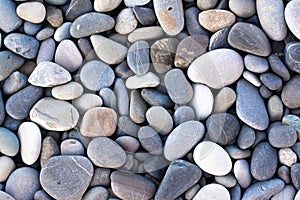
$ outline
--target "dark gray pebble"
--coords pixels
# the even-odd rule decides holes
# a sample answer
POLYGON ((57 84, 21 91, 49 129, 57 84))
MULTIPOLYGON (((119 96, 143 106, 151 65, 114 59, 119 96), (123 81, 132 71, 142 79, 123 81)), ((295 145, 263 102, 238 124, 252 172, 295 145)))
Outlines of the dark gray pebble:
POLYGON ((11 52, 11 51, 6 50, 0 52, 0 64, 1 62, 0 69, 0 81, 1 81, 7 78, 12 72, 16 70, 22 66, 25 60, 25 59, 11 52))
POLYGON ((145 114, 147 110, 147 105, 143 98, 141 96, 140 91, 136 90, 132 90, 131 92, 130 105, 129 111, 130 117, 135 123, 143 123, 145 120, 145 114))
POLYGON ((173 104, 173 103, 169 96, 166 94, 155 89, 143 89, 141 92, 142 97, 146 102, 152 106, 161 106, 166 108, 170 108, 173 104))
POLYGON ((90 0, 71 0, 71 2, 65 14, 67 20, 70 21, 74 21, 77 17, 93 10, 93 6, 90 0))
POLYGON ((22 122, 21 120, 17 120, 13 118, 12 119, 9 115, 5 117, 5 121, 3 123, 4 127, 5 127, 13 131, 17 131, 19 127, 22 122))
POLYGON ((192 7, 185 10, 185 21, 188 32, 191 35, 204 35, 208 36, 209 35, 207 31, 199 24, 198 17, 200 11, 199 10, 197 7, 192 7))
POLYGON ((288 70, 281 60, 280 59, 276 54, 271 54, 268 58, 268 60, 270 64, 272 71, 278 75, 283 78, 284 81, 288 81, 290 78, 290 74, 288 70))
POLYGON ((149 8, 145 7, 133 7, 133 12, 135 15, 135 16, 139 22, 140 23, 144 26, 148 26, 152 25, 156 21, 156 17, 153 10, 149 8))
POLYGON ((246 149, 250 147, 254 144, 255 140, 255 133, 254 129, 246 125, 243 125, 239 133, 237 141, 237 145, 242 149, 246 149))
POLYGON ((268 73, 264 73, 260 75, 260 79, 264 85, 270 89, 271 90, 275 90, 279 89, 282 85, 282 82, 281 78, 276 75, 272 73, 266 72, 268 73))
POLYGON ((227 39, 230 29, 229 27, 222 29, 214 33, 211 37, 209 41, 209 51, 220 48, 225 48, 229 47, 229 43, 228 45, 227 39))

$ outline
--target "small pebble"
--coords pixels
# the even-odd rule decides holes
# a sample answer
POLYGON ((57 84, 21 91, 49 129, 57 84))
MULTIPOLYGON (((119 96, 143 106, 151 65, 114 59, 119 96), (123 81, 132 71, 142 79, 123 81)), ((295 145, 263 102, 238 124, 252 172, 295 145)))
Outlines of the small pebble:
POLYGON ((129 114, 131 119, 136 123, 143 123, 145 120, 146 119, 145 114, 147 110, 147 105, 146 103, 141 96, 141 95, 140 91, 136 90, 132 90, 134 91, 131 91, 130 106, 129 114))
POLYGON ((80 98, 75 99, 72 101, 72 105, 77 109, 80 114, 83 114, 90 109, 95 107, 99 107, 102 106, 103 102, 101 98, 97 95, 89 93, 84 93, 84 94, 79 97, 80 98))
POLYGON ((234 176, 235 176, 237 180, 239 185, 243 188, 248 188, 250 186, 252 179, 251 172, 250 174, 250 169, 249 165, 247 161, 243 159, 242 159, 235 161, 233 172, 234 170, 234 176))
POLYGON ((232 174, 227 174, 229 175, 221 176, 215 176, 215 179, 216 183, 217 183, 224 186, 224 187, 228 188, 232 188, 237 184, 237 180, 235 178, 232 174))
POLYGON ((195 120, 195 117, 196 119, 195 113, 192 107, 188 106, 182 106, 178 107, 175 111, 173 115, 174 124, 177 126, 183 123, 191 120, 195 120))
POLYGON ((71 37, 70 32, 70 28, 72 24, 71 22, 66 22, 61 25, 61 26, 57 28, 54 34, 54 40, 58 42, 63 41, 61 40, 67 39, 71 37))
POLYGON ((265 86, 271 90, 275 90, 279 89, 282 85, 282 81, 281 78, 276 75, 272 73, 267 73, 269 72, 265 73, 264 73, 260 75, 260 79, 265 86))
POLYGON ((142 89, 141 94, 142 97, 149 105, 154 106, 161 106, 166 108, 170 108, 173 104, 173 103, 168 95, 155 89, 145 88, 147 89, 142 89))
POLYGON ((3 85, 3 93, 7 95, 10 95, 18 91, 23 88, 28 84, 27 77, 25 74, 18 72, 20 71, 15 71, 6 79, 3 85))
POLYGON ((146 27, 138 28, 132 32, 128 35, 128 41, 132 43, 133 43, 139 40, 148 40, 157 39, 161 37, 165 34, 163 30, 160 26, 148 26, 150 27, 146 27))
POLYGON ((221 48, 228 48, 229 46, 227 39, 230 29, 229 27, 226 27, 214 33, 211 37, 209 41, 209 51, 210 51, 221 48))
MULTIPOLYGON (((99 92, 100 97, 102 98, 103 104, 107 107, 111 108, 115 110, 117 110, 117 98, 114 92, 109 88, 102 88, 99 92)), ((98 102, 98 100, 94 101, 97 102, 98 102)))
POLYGON ((173 120, 169 112, 164 108, 160 106, 153 106, 147 110, 146 114, 146 118, 150 126, 162 135, 166 135, 170 133, 173 128, 173 120))
POLYGON ((268 138, 271 145, 277 148, 284 148, 293 146, 296 143, 297 139, 297 135, 296 131, 293 127, 286 125, 278 125, 280 126, 275 126, 270 129, 268 133, 268 138))
POLYGON ((75 99, 79 97, 83 94, 83 88, 79 83, 75 82, 69 82, 69 83, 62 85, 53 87, 51 93, 53 97, 62 100, 71 100, 75 99))
POLYGON ((98 187, 94 187, 88 190, 83 197, 82 200, 104 200, 108 199, 109 195, 109 193, 107 189, 103 187, 97 186, 98 187))
POLYGON ((285 20, 290 31, 299 39, 300 37, 300 30, 298 26, 299 22, 299 20, 296 16, 298 15, 300 8, 300 2, 298 1, 291 1, 286 5, 284 13, 285 20))
POLYGON ((237 142, 239 148, 243 149, 247 149, 253 145, 255 141, 255 133, 254 129, 246 125, 243 125, 238 135, 237 142))
POLYGON ((60 146, 61 155, 84 155, 85 151, 83 146, 82 143, 75 139, 67 139, 63 141, 62 142, 60 146))
POLYGON ((118 15, 116 19, 115 29, 117 33, 122 34, 128 34, 135 30, 138 24, 138 22, 133 13, 132 8, 126 8, 122 10, 121 10, 118 15))
POLYGON ((120 115, 128 115, 129 113, 129 97, 127 89, 123 80, 124 79, 118 78, 116 80, 115 78, 114 90, 115 96, 116 94, 117 101, 118 111, 120 115))
POLYGON ((213 108, 214 100, 213 95, 211 91, 206 85, 200 84, 193 84, 193 87, 194 95, 190 103, 190 106, 194 109, 196 117, 196 119, 201 120, 203 120, 207 118, 211 113, 213 108))
POLYGON ((63 21, 63 15, 61 10, 60 9, 53 6, 47 6, 46 9, 46 17, 47 21, 51 24, 51 26, 56 28, 62 25, 63 21))
POLYGON ((283 104, 289 108, 295 109, 300 107, 300 91, 299 93, 300 87, 300 76, 298 75, 297 75, 294 77, 286 83, 282 90, 281 97, 283 104))
POLYGON ((251 151, 248 149, 241 149, 238 147, 234 145, 230 145, 225 147, 226 152, 228 153, 231 158, 236 159, 242 159, 247 158, 251 156, 251 151))
POLYGON ((138 138, 143 148, 147 150, 150 153, 155 155, 159 155, 162 154, 163 150, 163 144, 161 139, 157 132, 152 128, 149 126, 143 126, 145 127, 141 127, 138 132, 138 138))
POLYGON ((143 75, 147 73, 149 69, 150 62, 149 53, 149 44, 145 41, 144 41, 141 40, 136 42, 131 45, 128 51, 127 58, 127 62, 129 67, 135 74, 139 75, 143 75))
POLYGON ((235 14, 240 17, 246 18, 250 17, 256 13, 256 9, 255 2, 254 0, 229 0, 229 7, 231 11, 235 14))
POLYGON ((32 36, 36 35, 39 30, 40 32, 40 30, 42 27, 42 23, 33 23, 26 21, 25 21, 23 26, 24 30, 24 31, 27 35, 31 35, 32 36))
POLYGON ((290 167, 297 162, 297 156, 295 152, 290 148, 283 148, 281 149, 280 149, 278 153, 279 161, 280 163, 289 167, 290 167))
POLYGON ((122 137, 118 137, 115 141, 127 152, 134 153, 139 149, 140 145, 139 140, 138 140, 135 138, 131 136, 120 136, 122 137))
POLYGON ((262 73, 266 72, 269 68, 268 60, 266 58, 257 56, 255 55, 247 54, 244 58, 245 67, 250 71, 256 73, 262 73))
POLYGON ((290 168, 284 165, 282 165, 282 166, 278 168, 278 175, 281 179, 285 181, 286 184, 287 182, 287 184, 291 182, 290 173, 290 168))
POLYGON ((41 152, 40 157, 40 164, 42 168, 46 162, 49 158, 53 156, 58 155, 60 154, 60 150, 58 145, 56 141, 50 136, 48 136, 43 139, 41 152))
POLYGON ((109 186, 110 182, 110 170, 105 168, 95 168, 94 172, 90 185, 90 187, 97 186, 109 186))
POLYGON ((119 4, 123 1, 121 0, 95 0, 94 3, 94 9, 99 12, 108 12, 113 10, 119 6, 119 4))
POLYGON ((149 26, 155 23, 156 19, 157 21, 155 14, 153 10, 147 7, 142 7, 136 6, 132 8, 132 10, 135 16, 139 23, 143 25, 144 26, 149 26))
POLYGON ((276 54, 271 54, 268 58, 268 60, 270 64, 270 66, 273 72, 280 76, 284 81, 288 81, 290 78, 290 74, 287 68, 276 54))
POLYGON ((148 88, 156 87, 160 84, 160 80, 158 76, 151 72, 149 72, 143 75, 136 75, 129 77, 126 81, 126 88, 131 89, 148 88))

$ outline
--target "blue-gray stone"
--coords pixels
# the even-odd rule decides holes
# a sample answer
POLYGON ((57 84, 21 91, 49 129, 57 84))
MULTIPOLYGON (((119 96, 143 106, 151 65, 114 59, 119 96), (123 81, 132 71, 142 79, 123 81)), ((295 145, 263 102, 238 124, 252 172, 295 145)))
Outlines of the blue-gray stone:
POLYGON ((70 0, 46 0, 47 3, 53 5, 62 5, 68 2, 70 0))
POLYGON ((300 73, 300 42, 291 42, 287 44, 286 44, 285 48, 284 53, 285 62, 290 69, 295 72, 300 73))
POLYGON ((0 29, 7 33, 11 32, 15 30, 21 26, 22 22, 22 21, 18 16, 16 13, 16 5, 14 1, 10 0, 0 0, 0 29))
POLYGON ((141 95, 144 100, 150 105, 153 106, 161 106, 167 108, 172 108, 170 107, 174 104, 173 103, 169 96, 166 94, 155 89, 144 89, 141 91, 141 95))
POLYGON ((149 51, 149 44, 145 41, 141 40, 132 44, 129 49, 127 55, 127 62, 129 67, 135 74, 139 75, 143 75, 147 73, 149 69, 150 62, 149 51))
POLYGON ((18 71, 14 71, 5 81, 3 87, 3 93, 7 95, 10 95, 16 92, 25 87, 28 83, 28 79, 26 75, 18 71))
POLYGON ((50 38, 44 40, 41 44, 37 57, 37 64, 38 64, 44 61, 52 61, 54 56, 56 45, 54 39, 50 38))
POLYGON ((39 24, 31 23, 27 21, 25 21, 23 27, 24 25, 24 31, 26 34, 34 36, 35 35, 39 32, 42 27, 42 25, 40 22, 39 24))
POLYGON ((65 39, 67 39, 71 37, 70 32, 70 28, 72 24, 71 22, 66 22, 61 25, 61 26, 57 28, 54 34, 54 37, 55 41, 59 42, 65 39))
POLYGON ((153 10, 150 8, 145 7, 141 7, 135 6, 137 7, 133 7, 133 9, 132 9, 135 15, 135 16, 140 23, 144 26, 149 26, 155 23, 156 19, 156 17, 153 10))
POLYGON ((75 19, 81 15, 91 11, 93 10, 93 6, 90 0, 71 0, 71 2, 67 10, 65 16, 66 14, 66 20, 70 21, 74 21, 75 19))
POLYGON ((185 21, 187 28, 189 34, 192 35, 204 35, 208 36, 209 35, 207 31, 200 25, 198 19, 199 9, 195 7, 190 7, 192 8, 188 8, 185 12, 185 21))
POLYGON ((271 54, 268 58, 269 64, 270 62, 270 66, 272 70, 272 71, 278 75, 283 78, 284 81, 288 81, 290 78, 290 74, 288 70, 284 64, 283 63, 278 56, 279 55, 273 54, 271 54))
POLYGON ((25 60, 25 59, 11 52, 11 51, 6 50, 4 51, 0 51, 0 81, 1 81, 7 78, 12 72, 16 70, 22 66, 25 60))
POLYGON ((51 27, 47 27, 45 28, 44 28, 37 33, 36 38, 37 40, 42 41, 47 39, 53 36, 54 32, 54 29, 51 27))
POLYGON ((1 91, 0 92, 0 126, 3 122, 5 117, 5 115, 4 103, 1 91))

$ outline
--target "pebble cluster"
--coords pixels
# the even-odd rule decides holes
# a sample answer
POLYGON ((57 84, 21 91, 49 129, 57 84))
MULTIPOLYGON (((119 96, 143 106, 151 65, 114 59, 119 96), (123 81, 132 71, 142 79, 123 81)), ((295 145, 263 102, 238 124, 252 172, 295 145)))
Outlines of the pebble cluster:
POLYGON ((294 200, 300 200, 300 66, 300 0, 92 0, 44 0, 26 1, 0 0, 0 200, 104 200, 108 199, 141 200, 191 200, 219 199, 226 200, 294 200))

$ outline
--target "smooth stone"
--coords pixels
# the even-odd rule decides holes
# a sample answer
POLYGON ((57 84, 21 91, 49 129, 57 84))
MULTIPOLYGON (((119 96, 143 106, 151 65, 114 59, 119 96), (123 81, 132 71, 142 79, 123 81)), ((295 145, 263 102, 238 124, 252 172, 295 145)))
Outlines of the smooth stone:
POLYGON ((239 123, 236 117, 235 116, 228 113, 218 113, 210 116, 208 118, 206 122, 207 131, 206 136, 210 141, 217 143, 221 145, 229 145, 235 142, 237 135, 238 137, 240 127, 239 123))
POLYGON ((184 160, 175 160, 170 164, 162 181, 159 186, 154 198, 155 200, 174 199, 175 199, 181 195, 187 190, 197 183, 200 179, 202 175, 202 172, 199 167, 191 163, 184 160))
POLYGON ((290 115, 285 115, 282 119, 282 124, 285 124, 293 127, 298 132, 296 133, 300 133, 300 119, 299 117, 295 115, 289 114, 290 115))
POLYGON ((77 98, 72 101, 72 105, 77 109, 80 114, 83 114, 90 109, 95 107, 99 107, 102 106, 103 102, 101 98, 97 95, 89 93, 85 93, 78 98, 77 98))
POLYGON ((247 54, 244 58, 245 67, 250 71, 256 73, 262 73, 266 72, 269 68, 268 60, 266 58, 257 56, 255 55, 247 54))
POLYGON ((272 95, 273 94, 271 90, 270 90, 264 85, 263 85, 259 88, 259 92, 262 97, 266 99, 270 98, 272 95))
POLYGON ((47 130, 58 131, 64 131, 69 130, 75 127, 79 119, 79 114, 75 107, 66 101, 58 100, 48 97, 46 97, 37 102, 33 107, 30 112, 30 117, 31 121, 35 122, 43 128, 47 130))
POLYGON ((188 33, 192 36, 193 35, 203 35, 207 36, 209 35, 207 31, 199 24, 198 16, 200 11, 199 10, 199 9, 195 7, 191 7, 185 10, 185 21, 188 33))
POLYGON ((97 60, 92 60, 94 61, 90 61, 83 66, 80 71, 80 79, 84 86, 90 90, 94 91, 98 91, 103 88, 109 87, 113 84, 115 77, 115 75, 111 67, 105 63, 97 60))
POLYGON ((118 64, 122 62, 126 57, 128 49, 124 46, 123 45, 112 40, 107 38, 100 35, 92 35, 91 37, 91 41, 97 55, 101 60, 110 65, 111 64, 118 64))
POLYGON ((96 108, 92 108, 85 112, 85 113, 82 120, 80 128, 80 133, 84 136, 88 137, 109 136, 113 135, 116 129, 117 125, 117 114, 113 109, 102 107, 94 107, 96 108))
POLYGON ((1 81, 7 78, 12 72, 16 70, 22 66, 25 60, 21 57, 15 54, 10 51, 6 50, 0 52, 0 60, 1 64, 0 67, 0 81, 1 81))
POLYGON ((286 23, 284 17, 284 5, 282 0, 274 1, 270 0, 266 1, 262 0, 258 0, 257 2, 256 0, 256 9, 260 24, 267 36, 271 39, 275 41, 282 41, 287 35, 287 28, 286 23))
POLYGON ((163 38, 165 39, 158 40, 151 46, 150 55, 151 53, 151 58, 155 71, 161 74, 165 73, 171 69, 174 64, 174 60, 177 47, 179 43, 179 41, 175 38, 163 38))
POLYGON ((55 86, 51 91, 52 96, 57 99, 62 100, 71 100, 75 99, 79 97, 83 94, 83 88, 80 83, 74 82, 70 82, 63 85, 55 86))
POLYGON ((224 48, 228 48, 229 46, 227 39, 230 29, 229 27, 226 27, 214 33, 211 37, 209 41, 209 51, 211 51, 217 49, 224 48))
POLYGON ((120 116, 118 120, 118 134, 121 135, 129 135, 135 137, 137 137, 138 131, 140 127, 140 126, 133 122, 129 117, 125 116, 120 116))
POLYGON ((157 20, 154 12, 153 9, 148 8, 146 7, 142 7, 136 6, 132 8, 132 10, 135 15, 135 16, 139 23, 143 25, 144 26, 149 26, 155 23, 156 19, 157 20))
POLYGON ((52 61, 53 59, 56 47, 55 41, 51 38, 48 38, 41 43, 39 51, 37 57, 37 64, 39 64, 44 61, 52 61))
POLYGON ((208 37, 203 35, 193 35, 187 37, 180 41, 180 43, 178 44, 175 58, 174 63, 176 67, 185 68, 187 68, 190 64, 193 61, 198 57, 205 53, 208 46, 208 37))
POLYGON ((25 164, 30 165, 34 164, 38 159, 40 155, 41 149, 42 137, 40 128, 34 123, 32 122, 23 122, 19 127, 18 131, 18 135, 20 142, 21 150, 21 154, 22 160, 25 164))
POLYGON ((295 75, 291 80, 286 83, 282 90, 281 97, 281 99, 284 105, 288 107, 288 108, 295 109, 300 107, 300 91, 299 93, 300 87, 300 77, 299 75, 295 75))
POLYGON ((51 26, 56 28, 62 25, 63 21, 63 15, 61 10, 60 9, 53 6, 47 6, 46 9, 46 14, 47 12, 46 17, 47 21, 49 22, 51 26))
POLYGON ((288 70, 284 64, 283 63, 278 56, 279 55, 273 54, 271 54, 268 58, 268 60, 270 64, 270 66, 273 72, 280 76, 284 81, 288 81, 290 78, 290 74, 288 70))
POLYGON ((237 86, 237 90, 236 88, 237 95, 236 108, 238 117, 246 124, 255 129, 259 130, 263 130, 267 128, 269 124, 269 119, 267 111, 264 103, 257 89, 249 83, 248 83, 244 80, 239 80, 237 86), (248 111, 251 110, 251 112, 248 111))
POLYGON ((173 103, 168 95, 155 89, 150 89, 146 88, 148 89, 142 89, 141 94, 142 98, 150 105, 153 106, 161 106, 166 108, 170 108, 173 104, 173 103))
POLYGON ((116 96, 117 102, 117 109, 120 115, 128 115, 129 113, 129 97, 127 89, 123 80, 124 79, 118 78, 116 80, 115 78, 114 90, 113 90, 116 96))
POLYGON ((199 190, 201 186, 198 184, 196 184, 193 186, 185 192, 185 196, 184 194, 185 199, 190 200, 194 197, 199 190))
POLYGON ((236 179, 232 174, 227 174, 229 175, 221 176, 216 176, 215 179, 216 183, 217 183, 224 186, 224 187, 228 188, 232 188, 237 184, 237 180, 236 179))
POLYGON ((198 120, 203 120, 207 118, 212 112, 214 101, 213 95, 210 89, 206 85, 200 84, 193 84, 193 87, 194 95, 190 103, 190 106, 194 109, 197 121, 198 120))
POLYGON ((258 77, 253 73, 248 71, 244 71, 243 74, 243 78, 256 87, 260 87, 262 84, 258 77))
POLYGON ((73 21, 77 18, 84 14, 92 11, 93 10, 93 6, 91 1, 81 0, 71 0, 71 2, 65 14, 68 21, 73 21))
POLYGON ((299 39, 300 39, 300 30, 298 24, 300 23, 299 18, 297 18, 300 8, 300 1, 298 0, 294 1, 291 1, 286 5, 284 13, 285 20, 290 31, 299 39))
POLYGON ((164 78, 164 82, 168 93, 172 101, 177 104, 185 104, 189 102, 193 97, 193 89, 191 85, 186 78, 182 70, 178 69, 173 69, 169 71, 168 71, 165 76, 164 78))
POLYGON ((246 125, 243 125, 238 135, 237 140, 237 145, 242 149, 247 149, 251 147, 254 144, 255 140, 255 133, 254 129, 246 125))
POLYGON ((44 61, 44 62, 39 63, 31 74, 28 79, 28 82, 32 84, 33 85, 43 87, 51 87, 69 82, 71 80, 71 76, 69 72, 67 70, 60 66, 52 62, 48 61, 44 61))
POLYGON ((192 62, 187 72, 188 76, 193 82, 205 84, 215 89, 219 89, 223 87, 231 84, 235 82, 241 75, 243 71, 244 66, 242 57, 235 51, 230 49, 224 49, 219 49, 208 52, 202 55, 192 62))
POLYGON ((25 74, 18 72, 20 71, 15 71, 6 79, 3 85, 3 93, 7 95, 10 95, 18 91, 23 88, 28 84, 27 77, 25 74))
POLYGON ((15 95, 10 96, 6 103, 5 108, 8 115, 9 115, 13 118, 18 120, 22 120, 25 119, 28 115, 30 110, 35 103, 41 98, 43 94, 43 90, 42 88, 30 85, 14 94, 15 95))
POLYGON ((259 181, 264 181, 270 179, 276 172, 277 165, 278 161, 278 158, 276 150, 268 143, 266 142, 262 142, 257 145, 254 149, 251 159, 250 167, 251 173, 254 178, 259 181), (269 156, 264 156, 267 155, 269 156))
POLYGON ((177 108, 173 114, 173 118, 175 126, 177 126, 183 123, 191 120, 195 120, 196 116, 194 111, 192 107, 188 106, 181 106, 177 108))
POLYGON ((132 43, 133 43, 139 40, 150 40, 157 39, 161 37, 165 34, 163 30, 160 26, 150 26, 148 27, 144 27, 135 29, 135 30, 128 35, 128 41, 132 43))
POLYGON ((5 121, 3 123, 4 127, 5 127, 10 130, 12 131, 16 131, 21 123, 22 121, 14 119, 15 118, 11 118, 9 115, 5 117, 5 121))
POLYGON ((35 192, 40 188, 39 176, 39 172, 35 169, 28 167, 23 167, 16 169, 9 177, 6 183, 5 190, 5 192, 11 195, 14 199, 19 200, 32 200, 35 192))
POLYGON ((126 88, 131 89, 148 88, 156 87, 160 84, 160 80, 158 76, 151 72, 149 72, 143 75, 136 75, 129 77, 126 81, 126 88))
POLYGON ((94 3, 94 7, 95 11, 102 12, 108 12, 113 10, 119 6, 122 1, 123 0, 95 0, 94 3))
POLYGON ((279 161, 280 163, 289 167, 290 167, 297 162, 297 158, 298 160, 296 153, 290 148, 281 148, 278 153, 279 161))
POLYGON ((0 24, 0 29, 4 31, 6 33, 12 32, 13 31, 20 27, 22 23, 22 21, 18 16, 16 12, 16 5, 14 1, 6 0, 1 0, 0 3, 0 19, 1 17, 0 24))
POLYGON ((277 121, 282 119, 283 113, 283 105, 281 100, 277 95, 273 95, 268 101, 268 112, 270 117, 270 121, 277 121))
POLYGON ((280 199, 289 200, 294 200, 294 199, 296 192, 295 188, 291 185, 286 185, 282 190, 271 198, 271 200, 282 200, 280 199))
POLYGON ((1 91, 0 92, 0 125, 4 122, 5 118, 5 102, 4 104, 3 97, 1 91))
POLYGON ((33 198, 35 199, 33 200, 51 200, 51 197, 43 190, 40 190, 36 191, 33 198))
POLYGON ((65 139, 67 140, 63 140, 60 146, 61 154, 62 155, 84 155, 85 151, 84 147, 82 143, 75 139, 65 139))
POLYGON ((236 100, 236 95, 235 91, 228 87, 225 87, 221 89, 215 97, 213 109, 213 112, 216 113, 226 112, 234 103, 236 100))
POLYGON ((272 73, 267 72, 262 74, 261 73, 260 78, 261 82, 268 88, 271 90, 276 90, 278 89, 282 86, 282 82, 281 78, 276 75, 272 73))
POLYGON ((103 103, 104 106, 111 108, 115 110, 117 110, 117 98, 114 92, 109 88, 104 88, 99 91, 100 98, 101 96, 103 103))
POLYGON ((212 175, 218 176, 222 176, 227 174, 231 171, 232 167, 232 162, 228 154, 222 147, 215 143, 208 141, 203 141, 198 144, 195 148, 193 153, 193 157, 196 164, 204 171, 212 175))
POLYGON ((88 158, 92 161, 94 165, 101 167, 108 168, 117 168, 122 166, 126 161, 126 156, 125 152, 120 145, 115 142, 112 140, 106 137, 98 137, 96 138, 95 138, 90 142, 88 146, 87 151, 88 158))
POLYGON ((240 200, 242 195, 241 187, 238 185, 240 184, 236 184, 230 191, 231 200, 240 200))
POLYGON ((290 177, 291 175, 292 182, 296 189, 299 190, 300 188, 300 177, 299 179, 300 175, 299 177, 300 171, 300 165, 299 163, 295 163, 295 164, 291 166, 290 177))
POLYGON ((97 186, 107 186, 105 187, 109 186, 110 182, 110 170, 105 168, 95 168, 92 180, 91 179, 90 187, 97 186))
POLYGON ((295 72, 300 73, 300 66, 299 61, 300 63, 300 57, 298 55, 300 51, 300 43, 298 42, 289 42, 291 43, 286 44, 284 51, 284 59, 286 64, 289 68, 290 69, 295 72))
POLYGON ((119 137, 115 140, 125 151, 130 153, 134 153, 139 149, 140 145, 139 140, 134 137, 130 136, 122 136, 120 137, 119 137))
POLYGON ((93 166, 91 162, 85 157, 81 156, 53 156, 45 163, 41 170, 40 175, 40 181, 43 189, 52 197, 56 199, 81 199, 88 187, 93 175, 93 166), (69 186, 72 185, 72 187, 69 186))
POLYGON ((109 195, 109 193, 107 189, 103 187, 97 186, 95 187, 94 187, 88 190, 83 197, 82 200, 104 200, 108 199, 109 195))
POLYGON ((251 156, 251 151, 248 149, 245 150, 241 149, 238 147, 234 145, 230 145, 225 147, 226 152, 228 153, 231 158, 236 159, 242 159, 247 158, 251 156))
POLYGON ((95 59, 98 59, 96 54, 93 50, 92 45, 89 39, 85 38, 80 38, 77 42, 77 44, 81 53, 82 53, 83 57, 88 61, 95 59))
POLYGON ((172 36, 176 35, 181 32, 184 26, 184 14, 183 5, 181 0, 171 0, 163 2, 159 0, 153 0, 154 10, 158 20, 162 28, 168 35, 172 36))
POLYGON ((198 193, 194 196, 193 200, 216 199, 230 200, 230 194, 228 190, 223 186, 219 184, 213 183, 206 185, 200 189, 198 193))
POLYGON ((83 58, 80 52, 74 42, 70 40, 64 40, 60 42, 56 49, 55 53, 55 57, 54 59, 56 64, 57 64, 63 67, 70 72, 72 72, 76 71, 81 67, 83 60, 83 58))
POLYGON ((68 0, 46 0, 47 3, 51 5, 62 5, 66 3, 67 3, 68 0))
POLYGON ((147 110, 146 114, 146 118, 150 126, 162 135, 166 135, 170 133, 173 127, 173 120, 169 112, 164 108, 160 106, 153 106, 147 110))
POLYGON ((218 1, 216 0, 197 0, 196 2, 199 9, 202 10, 206 10, 214 8, 217 4, 218 1))
POLYGON ((138 22, 133 13, 132 8, 126 8, 122 10, 121 10, 118 15, 116 19, 115 29, 117 33, 122 34, 128 34, 135 30, 138 24, 138 22))
MULTIPOLYGON (((0 182, 2 182, 6 181, 9 176, 14 170, 16 167, 16 166, 13 160, 9 157, 5 156, 1 156, 0 159, 0 175, 1 179, 0 177, 0 182)), ((0 194, 0 198, 1 200, 1 196, 0 194)))
POLYGON ((60 155, 60 150, 58 145, 56 141, 51 136, 47 136, 43 139, 42 146, 40 157, 40 163, 41 167, 43 167, 47 160, 51 157, 58 155, 60 155))
POLYGON ((110 30, 114 27, 115 23, 114 19, 108 15, 100 13, 95 12, 91 12, 82 15, 75 19, 70 28, 70 33, 72 37, 76 38, 80 38, 92 35, 93 34, 104 32, 110 30))
POLYGON ((281 179, 275 178, 274 179, 266 180, 268 181, 258 182, 253 184, 245 190, 245 191, 242 198, 244 200, 254 200, 269 199, 274 195, 281 191, 284 187, 285 184, 284 183, 281 179))
POLYGON ((116 196, 122 199, 140 199, 142 200, 149 199, 154 196, 156 189, 156 187, 154 183, 149 179, 145 177, 140 175, 122 171, 114 171, 111 175, 110 177, 111 181, 111 186, 112 190, 116 196), (131 192, 134 191, 134 193, 131 192))
POLYGON ((5 192, 1 191, 0 192, 0 199, 7 200, 14 200, 16 199, 12 197, 12 196, 5 192))
POLYGON ((232 12, 238 16, 243 18, 247 18, 250 17, 256 13, 256 5, 254 0, 229 0, 229 7, 232 12))
POLYGON ((127 62, 129 67, 135 74, 139 75, 143 75, 147 73, 149 69, 150 62, 149 53, 149 44, 145 41, 144 41, 141 40, 136 42, 131 45, 128 51, 127 58, 127 62))
POLYGON ((299 189, 294 198, 294 200, 299 200, 300 198, 300 194, 299 189))
POLYGON ((234 14, 229 11, 217 9, 212 9, 204 11, 203 11, 199 14, 198 18, 200 25, 211 32, 215 32, 227 27, 229 27, 233 25, 236 19, 234 14))
POLYGON ((30 23, 32 22, 25 21, 23 27, 24 31, 27 35, 31 35, 32 36, 36 35, 38 31, 42 28, 42 23, 30 23))
POLYGON ((255 143, 254 141, 253 147, 258 146, 256 145, 263 141, 267 140, 267 136, 266 132, 261 131, 257 131, 256 134, 255 139, 255 143))
POLYGON ((32 59, 36 57, 39 49, 39 43, 34 37, 19 33, 12 33, 8 35, 7 35, 4 40, 4 44, 8 49, 17 54, 23 57, 28 59, 32 59))
POLYGON ((131 93, 129 112, 130 118, 136 123, 142 123, 144 122, 146 118, 145 119, 145 114, 147 110, 147 105, 146 103, 141 96, 141 95, 140 91, 136 90, 132 90, 131 93))
POLYGON ((134 75, 135 74, 129 67, 127 61, 124 61, 122 62, 115 67, 114 71, 118 77, 125 79, 129 77, 134 75))
POLYGON ((17 15, 21 18, 29 22, 34 23, 42 23, 45 18, 46 14, 46 10, 43 4, 39 2, 27 2, 19 5, 16 10, 17 15))
POLYGON ((163 151, 163 144, 161 139, 157 132, 152 128, 149 126, 144 126, 140 128, 138 132, 138 138, 140 142, 142 147, 150 153, 154 155, 161 155, 163 151))
POLYGON ((66 22, 61 25, 61 26, 57 28, 54 34, 54 40, 58 42, 63 41, 65 39, 71 38, 70 31, 70 30, 72 23, 70 22, 66 22))
POLYGON ((171 161, 175 160, 184 156, 203 138, 205 133, 204 126, 201 122, 195 121, 188 121, 181 124, 174 129, 168 136, 164 146, 164 156, 170 161, 171 161))
POLYGON ((265 57, 269 55, 271 52, 271 47, 268 39, 264 32, 258 27, 255 25, 249 23, 241 22, 237 22, 231 29, 228 36, 228 42, 233 48, 256 55, 265 57))
POLYGON ((250 171, 250 169, 249 165, 247 161, 243 159, 242 159, 235 161, 233 172, 234 170, 234 176, 235 176, 237 180, 239 185, 243 188, 248 188, 250 186, 252 179, 250 171))
POLYGON ((124 0, 124 4, 128 7, 131 7, 142 6, 147 4, 151 1, 149 0, 124 0))
POLYGON ((289 183, 291 182, 290 174, 290 170, 289 167, 288 167, 284 165, 280 166, 282 167, 279 167, 277 172, 279 177, 283 180, 284 180, 284 182, 288 184, 289 183))

